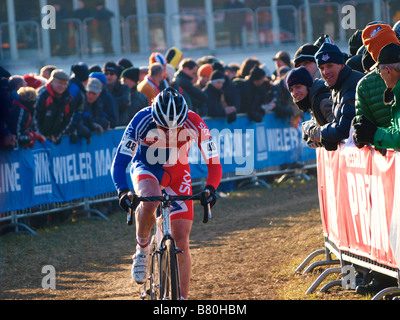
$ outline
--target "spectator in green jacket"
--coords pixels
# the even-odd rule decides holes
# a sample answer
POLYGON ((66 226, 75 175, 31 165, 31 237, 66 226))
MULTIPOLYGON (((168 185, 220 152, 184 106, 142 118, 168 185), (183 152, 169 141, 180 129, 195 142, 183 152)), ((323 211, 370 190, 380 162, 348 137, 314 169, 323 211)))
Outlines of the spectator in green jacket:
POLYGON ((387 88, 384 94, 384 102, 391 110, 391 125, 388 127, 382 127, 378 126, 364 115, 360 115, 356 117, 353 124, 354 128, 354 141, 358 146, 368 144, 372 144, 379 148, 396 149, 400 148, 400 68, 400 45, 395 43, 390 43, 382 48, 378 57, 376 65, 377 69, 385 83, 387 88))
POLYGON ((358 84, 356 92, 356 115, 365 115, 370 120, 380 127, 388 127, 391 123, 391 118, 390 109, 384 104, 383 95, 386 89, 386 86, 384 81, 380 75, 377 69, 370 71, 370 69, 375 63, 370 54, 366 49, 363 54, 363 65, 366 75, 358 84))

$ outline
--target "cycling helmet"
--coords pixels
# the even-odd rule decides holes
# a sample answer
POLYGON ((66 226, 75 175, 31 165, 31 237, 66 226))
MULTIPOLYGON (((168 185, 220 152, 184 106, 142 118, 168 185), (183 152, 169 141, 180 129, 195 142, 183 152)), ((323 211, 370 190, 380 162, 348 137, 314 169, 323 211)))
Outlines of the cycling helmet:
POLYGON ((186 102, 184 98, 178 91, 170 87, 165 89, 160 93, 157 96, 154 100, 152 106, 152 115, 154 120, 157 125, 167 129, 174 129, 182 126, 186 120, 188 115, 188 107, 186 102))

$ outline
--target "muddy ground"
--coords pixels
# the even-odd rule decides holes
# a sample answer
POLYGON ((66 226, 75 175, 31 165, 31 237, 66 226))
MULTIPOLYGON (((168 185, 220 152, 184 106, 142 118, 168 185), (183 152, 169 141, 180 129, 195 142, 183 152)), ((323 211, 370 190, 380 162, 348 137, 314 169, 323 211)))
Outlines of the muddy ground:
MULTIPOLYGON (((207 225, 201 222, 202 207, 196 205, 191 240, 193 267, 189 299, 196 300, 361 300, 360 296, 339 287, 333 289, 327 294, 304 294, 307 289, 324 269, 318 268, 311 274, 296 274, 295 270, 310 253, 323 247, 323 235, 318 202, 316 177, 310 181, 300 180, 290 180, 280 184, 273 182, 273 190, 262 187, 232 192, 219 199, 213 211, 213 217, 207 225)), ((131 258, 134 248, 134 226, 128 227, 125 222, 125 215, 118 210, 109 216, 110 221, 68 219, 59 225, 49 224, 37 230, 38 235, 4 235, 0 237, 1 247, 1 282, 0 299, 27 300, 139 300, 140 287, 134 283, 130 276, 131 258), (46 275, 42 267, 51 265, 56 272, 56 290, 42 289, 42 282, 46 275)))

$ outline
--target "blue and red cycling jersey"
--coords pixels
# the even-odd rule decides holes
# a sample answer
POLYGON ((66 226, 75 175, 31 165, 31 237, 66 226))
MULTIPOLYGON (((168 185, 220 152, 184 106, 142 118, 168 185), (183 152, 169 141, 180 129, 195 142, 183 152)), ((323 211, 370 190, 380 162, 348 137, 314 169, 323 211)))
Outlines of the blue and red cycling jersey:
POLYGON ((206 124, 198 114, 189 110, 187 119, 182 127, 177 131, 173 137, 168 136, 169 132, 160 129, 153 120, 150 106, 138 112, 127 127, 119 145, 112 165, 111 172, 114 183, 118 191, 129 189, 126 176, 127 168, 131 163, 130 174, 134 187, 141 179, 156 179, 162 188, 179 195, 191 195, 190 167, 188 161, 188 154, 192 143, 196 142, 208 168, 208 176, 206 184, 213 186, 216 190, 222 177, 222 169, 215 144, 212 139, 210 132, 206 124))

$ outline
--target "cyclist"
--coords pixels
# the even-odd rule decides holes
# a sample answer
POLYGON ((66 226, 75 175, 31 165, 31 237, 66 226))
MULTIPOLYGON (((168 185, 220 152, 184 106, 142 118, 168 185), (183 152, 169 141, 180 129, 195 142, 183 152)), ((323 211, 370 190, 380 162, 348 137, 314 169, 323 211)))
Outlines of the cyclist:
MULTIPOLYGON (((127 127, 118 148, 112 165, 111 172, 118 193, 120 205, 125 211, 129 211, 129 202, 137 206, 135 215, 136 227, 136 252, 133 256, 132 275, 136 282, 140 284, 145 282, 149 263, 150 239, 150 232, 156 220, 156 210, 159 203, 145 202, 138 203, 136 199, 141 196, 161 196, 164 189, 168 194, 177 195, 192 195, 190 171, 188 160, 188 153, 192 142, 197 141, 198 146, 207 165, 208 175, 205 189, 210 190, 210 196, 201 200, 203 207, 209 203, 212 207, 216 201, 216 191, 222 176, 222 169, 214 142, 206 125, 199 115, 189 109, 183 96, 176 90, 169 87, 160 92, 153 101, 152 105, 138 112, 127 127), (134 191, 129 190, 126 173, 127 167, 131 162, 130 175, 134 191)), ((187 299, 191 270, 191 255, 189 249, 189 238, 193 220, 193 205, 192 201, 183 202, 179 201, 172 204, 171 215, 171 226, 172 234, 178 248, 183 251, 178 257, 182 298, 187 299)))

